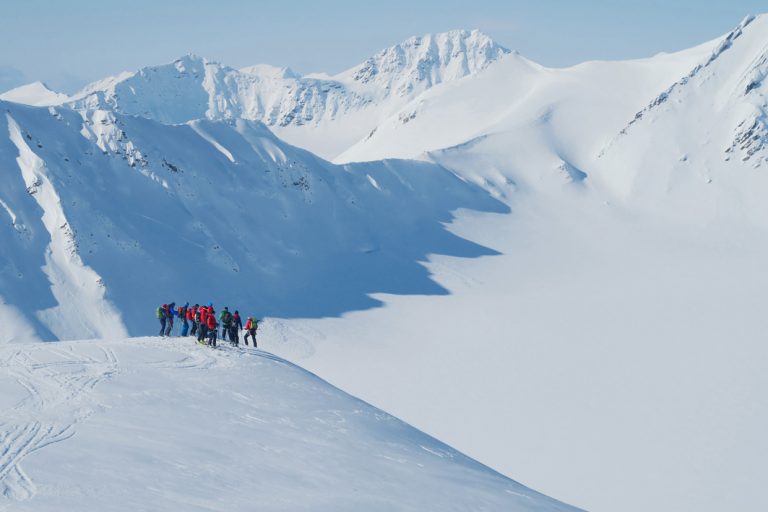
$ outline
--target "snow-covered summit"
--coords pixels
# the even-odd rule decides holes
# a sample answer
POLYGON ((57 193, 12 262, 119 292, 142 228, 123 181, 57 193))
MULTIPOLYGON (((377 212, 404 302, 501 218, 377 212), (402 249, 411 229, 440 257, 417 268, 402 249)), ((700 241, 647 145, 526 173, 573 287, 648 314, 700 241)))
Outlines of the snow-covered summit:
POLYGON ((64 102, 69 98, 66 94, 55 92, 42 82, 37 81, 10 90, 0 94, 0 100, 7 101, 35 106, 46 106, 57 105, 64 102))
POLYGON ((383 50, 355 67, 336 76, 340 81, 350 80, 364 84, 373 84, 389 93, 404 96, 418 89, 423 90, 440 83, 459 79, 484 69, 511 51, 499 45, 488 36, 477 30, 454 30, 448 32, 412 37, 399 44, 383 50))

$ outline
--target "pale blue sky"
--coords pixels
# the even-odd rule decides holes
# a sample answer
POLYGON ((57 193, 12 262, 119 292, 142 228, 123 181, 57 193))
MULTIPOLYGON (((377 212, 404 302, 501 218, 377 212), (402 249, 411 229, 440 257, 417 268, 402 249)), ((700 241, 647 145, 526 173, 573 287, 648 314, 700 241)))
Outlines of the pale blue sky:
POLYGON ((692 46, 726 33, 747 14, 768 11, 766 0, 444 0, 436 1, 394 0, 370 1, 328 0, 259 1, 231 0, 206 1, 196 0, 3 0, 0 15, 0 91, 31 80, 42 80, 54 88, 71 92, 86 82, 123 71, 166 62, 192 52, 237 67, 258 63, 290 66, 300 72, 325 71, 333 73, 352 66, 373 53, 413 35, 462 28, 480 28, 500 43, 548 66, 563 66, 593 59, 621 59, 647 56, 663 51, 674 51, 692 46))

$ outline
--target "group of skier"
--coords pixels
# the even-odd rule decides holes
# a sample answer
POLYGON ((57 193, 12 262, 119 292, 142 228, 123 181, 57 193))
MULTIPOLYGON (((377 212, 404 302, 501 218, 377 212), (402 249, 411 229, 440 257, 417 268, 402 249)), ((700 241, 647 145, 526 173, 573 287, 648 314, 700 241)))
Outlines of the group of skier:
POLYGON ((221 339, 230 341, 233 346, 239 346, 240 331, 245 330, 244 342, 247 347, 249 338, 251 337, 253 346, 256 347, 256 333, 258 326, 258 320, 254 317, 248 317, 244 327, 238 310, 231 313, 226 306, 219 315, 218 320, 212 303, 202 306, 196 304, 190 308, 189 303, 177 307, 175 302, 161 305, 157 308, 156 315, 160 323, 160 336, 170 336, 174 326, 174 318, 178 318, 181 323, 181 337, 196 336, 198 343, 215 347, 217 343, 219 325, 221 329, 221 339))

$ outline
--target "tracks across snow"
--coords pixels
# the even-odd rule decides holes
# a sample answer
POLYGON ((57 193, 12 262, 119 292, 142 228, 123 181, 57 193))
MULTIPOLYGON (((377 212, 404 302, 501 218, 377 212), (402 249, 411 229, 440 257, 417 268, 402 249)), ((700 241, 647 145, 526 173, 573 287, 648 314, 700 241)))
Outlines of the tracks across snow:
POLYGON ((7 381, 15 384, 16 398, 10 406, 0 410, 0 495, 12 500, 23 500, 32 497, 36 491, 33 481, 24 471, 21 465, 25 457, 52 444, 63 441, 74 435, 76 425, 91 415, 98 405, 92 398, 92 393, 97 384, 119 372, 119 361, 113 349, 107 346, 82 343, 63 344, 13 345, 0 349, 0 375, 7 381))
POLYGON ((393 417, 345 393, 290 362, 253 347, 236 348, 223 341, 216 350, 196 344, 193 339, 176 337, 0 345, 0 498, 0 512, 57 512, 61 510, 87 510, 250 511, 256 502, 260 511, 316 510, 419 511, 426 510, 505 510, 561 512, 572 509, 521 486, 393 417))
MULTIPOLYGON (((58 342, 29 345, 8 345, 0 348, 0 385, 10 390, 10 402, 0 402, 0 496, 17 501, 29 499, 37 492, 33 480, 23 469, 22 462, 29 455, 48 446, 68 439, 75 434, 77 425, 93 414, 101 405, 94 391, 101 382, 119 373, 121 368, 114 344, 107 342, 58 342)), ((201 347, 195 348, 189 339, 170 338, 157 345, 157 338, 133 339, 131 344, 163 350, 157 361, 141 361, 148 366, 172 370, 196 370, 228 365, 228 359, 237 354, 227 349, 214 351, 201 347)))

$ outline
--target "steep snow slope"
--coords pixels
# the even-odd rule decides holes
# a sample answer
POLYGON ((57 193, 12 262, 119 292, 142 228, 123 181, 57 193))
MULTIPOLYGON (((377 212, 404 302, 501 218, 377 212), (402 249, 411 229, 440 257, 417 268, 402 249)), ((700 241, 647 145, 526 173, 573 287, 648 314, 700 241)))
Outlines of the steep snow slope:
POLYGON ((212 350, 195 345, 191 340, 138 339, 0 346, 0 379, 4 391, 0 399, 0 441, 0 510, 39 512, 51 510, 165 510, 169 511, 308 510, 448 510, 571 511, 577 510, 537 493, 501 475, 389 415, 334 388, 312 374, 267 353, 254 350, 212 350))
POLYGON ((596 166, 602 184, 623 201, 667 215, 687 215, 699 222, 708 222, 726 217, 738 222, 747 221, 764 225, 767 213, 765 195, 768 185, 764 171, 767 160, 768 131, 766 127, 768 84, 763 82, 768 70, 768 16, 748 18, 724 39, 708 59, 693 67, 669 88, 662 92, 642 110, 604 147, 596 166))
POLYGON ((48 106, 57 105, 63 103, 68 99, 67 95, 50 90, 46 85, 39 81, 18 87, 0 94, 0 100, 8 101, 36 106, 48 106))
MULTIPOLYGON (((0 102, 0 163, 6 174, 0 186, 2 200, 0 298, 19 310, 2 313, 7 317, 20 314, 42 339, 101 336, 108 332, 146 333, 155 303, 173 300, 214 301, 217 306, 231 305, 263 315, 294 316, 325 316, 381 304, 366 295, 373 292, 440 294, 446 291, 435 285, 419 262, 433 251, 469 257, 495 253, 450 234, 441 223, 451 221, 453 210, 461 207, 504 212, 506 207, 438 165, 399 161, 338 167, 280 141, 261 123, 242 120, 227 122, 198 121, 182 125, 165 125, 146 119, 96 110, 85 117, 64 108, 41 109, 0 102)), ((1 333, 2 340, 21 336, 13 329, 1 333)))
POLYGON ((238 118, 261 121, 277 129, 280 136, 325 157, 333 157, 368 133, 376 124, 416 95, 439 83, 454 81, 482 70, 509 52, 478 31, 457 30, 445 33, 412 38, 382 51, 359 65, 334 77, 323 78, 301 77, 287 68, 259 65, 236 70, 190 54, 170 64, 151 67, 93 84, 73 96, 71 105, 76 109, 99 108, 151 118, 164 123, 180 123, 203 118, 217 120, 238 118))

